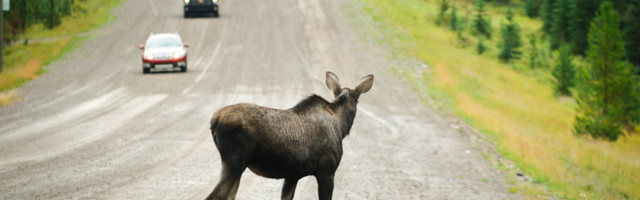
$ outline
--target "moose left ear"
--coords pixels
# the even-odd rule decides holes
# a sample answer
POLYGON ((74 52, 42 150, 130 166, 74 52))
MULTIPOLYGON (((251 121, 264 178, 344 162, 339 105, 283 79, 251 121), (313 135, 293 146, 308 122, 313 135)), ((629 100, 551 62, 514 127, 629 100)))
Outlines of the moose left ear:
POLYGON ((333 73, 329 71, 327 71, 326 74, 326 84, 329 89, 333 92, 335 97, 337 97, 341 94, 342 90, 341 86, 340 85, 338 77, 333 73))
POLYGON ((361 94, 368 92, 371 88, 373 83, 374 77, 373 75, 367 75, 360 80, 355 88, 356 91, 361 94))

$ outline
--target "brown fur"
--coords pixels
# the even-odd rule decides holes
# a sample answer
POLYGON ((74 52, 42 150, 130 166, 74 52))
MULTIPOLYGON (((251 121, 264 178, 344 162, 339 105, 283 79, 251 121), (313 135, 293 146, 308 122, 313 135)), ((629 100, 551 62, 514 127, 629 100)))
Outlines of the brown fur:
POLYGON ((331 103, 315 94, 303 100, 291 109, 283 110, 263 107, 252 104, 237 104, 222 108, 215 113, 211 121, 211 127, 213 138, 221 157, 222 163, 222 169, 220 181, 207 199, 234 199, 237 191, 242 173, 247 168, 259 175, 270 178, 284 178, 285 182, 282 192, 281 199, 293 199, 296 185, 300 178, 310 175, 314 175, 318 182, 318 191, 320 199, 331 199, 333 188, 333 178, 341 159, 342 153, 342 141, 349 133, 355 117, 357 101, 360 95, 367 92, 371 88, 373 81, 373 74, 363 77, 355 89, 341 88, 337 76, 331 72, 327 72, 326 84, 332 91, 336 99, 331 103))

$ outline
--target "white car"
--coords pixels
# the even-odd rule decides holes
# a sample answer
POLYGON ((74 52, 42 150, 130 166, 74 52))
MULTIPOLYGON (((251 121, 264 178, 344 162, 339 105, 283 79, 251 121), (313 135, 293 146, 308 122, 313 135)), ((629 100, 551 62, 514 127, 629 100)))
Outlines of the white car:
POLYGON ((152 69, 156 69, 179 68, 181 72, 187 72, 187 52, 188 44, 183 42, 179 34, 175 33, 166 33, 154 34, 152 33, 148 38, 145 43, 140 45, 140 49, 143 50, 142 55, 142 63, 143 73, 149 73, 152 69))

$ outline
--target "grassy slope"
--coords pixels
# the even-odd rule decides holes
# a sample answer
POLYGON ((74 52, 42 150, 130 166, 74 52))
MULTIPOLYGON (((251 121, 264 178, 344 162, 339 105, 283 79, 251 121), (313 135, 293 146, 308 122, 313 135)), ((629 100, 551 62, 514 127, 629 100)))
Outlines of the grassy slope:
MULTIPOLYGON (((625 137, 614 143, 576 137, 571 133, 575 112, 575 105, 573 101, 558 97, 553 92, 549 69, 527 70, 524 60, 509 64, 503 64, 497 58, 497 41, 500 24, 506 21, 503 16, 505 8, 487 8, 492 20, 493 39, 484 43, 491 49, 482 56, 475 53, 475 38, 467 33, 470 40, 467 48, 462 48, 455 34, 446 27, 437 27, 433 22, 437 14, 437 0, 399 0, 389 1, 363 0, 367 12, 377 21, 381 22, 384 32, 391 41, 401 54, 412 56, 428 64, 430 68, 426 70, 413 69, 402 72, 419 90, 433 97, 444 104, 445 109, 449 110, 492 138, 501 154, 514 161, 538 183, 546 185, 553 194, 565 198, 613 199, 636 198, 640 196, 640 137, 636 135, 625 137)), ((541 22, 523 17, 520 13, 516 18, 524 32, 522 36, 538 32, 541 22)), ((542 192, 516 185, 509 191, 519 191, 533 197, 542 192)), ((457 1, 458 13, 464 15, 464 8, 474 9, 467 1, 457 1)), ((523 36, 524 51, 528 43, 523 36)))
POLYGON ((45 29, 43 25, 34 25, 26 30, 23 37, 28 38, 30 42, 26 45, 20 43, 3 49, 3 70, 0 74, 0 106, 5 105, 17 99, 15 89, 23 85, 44 72, 42 67, 63 54, 71 50, 86 38, 79 35, 103 24, 114 18, 109 11, 121 2, 121 0, 94 0, 90 1, 78 1, 72 15, 62 19, 62 24, 54 29, 45 29))

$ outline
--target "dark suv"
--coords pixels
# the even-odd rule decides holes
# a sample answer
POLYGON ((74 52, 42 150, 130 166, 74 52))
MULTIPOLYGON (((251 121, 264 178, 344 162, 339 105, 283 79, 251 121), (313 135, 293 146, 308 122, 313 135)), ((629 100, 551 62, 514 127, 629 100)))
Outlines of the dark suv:
POLYGON ((193 13, 213 13, 215 17, 219 17, 218 9, 219 7, 217 1, 219 0, 184 0, 184 16, 185 18, 189 17, 193 13))

